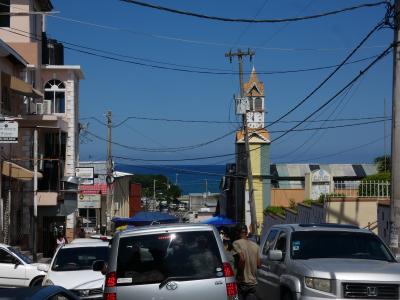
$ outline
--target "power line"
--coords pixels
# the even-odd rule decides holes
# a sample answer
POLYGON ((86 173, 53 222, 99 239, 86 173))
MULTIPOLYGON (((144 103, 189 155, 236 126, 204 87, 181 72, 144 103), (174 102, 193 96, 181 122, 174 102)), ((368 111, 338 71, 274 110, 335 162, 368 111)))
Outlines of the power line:
POLYGON ((354 83, 360 78, 376 63, 390 52, 393 46, 392 44, 387 48, 372 62, 365 68, 362 70, 360 72, 356 77, 352 79, 349 83, 333 96, 317 109, 315 110, 302 121, 285 132, 273 140, 278 140, 286 135, 291 132, 310 118, 330 103, 336 98, 345 90, 354 83))
MULTIPOLYGON (((222 136, 207 142, 195 145, 189 146, 185 146, 173 148, 144 148, 131 146, 113 141, 110 143, 127 149, 139 151, 154 152, 176 152, 180 151, 191 150, 205 146, 215 142, 221 140, 226 137, 237 131, 237 129, 222 136)), ((346 124, 329 126, 298 129, 293 130, 293 132, 313 131, 320 130, 333 129, 359 126, 373 124, 381 123, 387 121, 384 119, 380 120, 370 121, 365 122, 346 124)), ((107 142, 107 139, 101 137, 87 130, 85 130, 86 133, 94 137, 99 140, 107 142)), ((286 130, 278 130, 274 131, 271 131, 271 133, 275 133, 286 132, 286 130)), ((192 158, 187 159, 192 161, 192 158)))
MULTIPOLYGON (((227 137, 238 130, 238 129, 233 130, 235 131, 231 131, 221 136, 209 141, 194 145, 189 146, 185 146, 170 148, 164 147, 166 148, 148 148, 136 147, 123 144, 113 141, 111 143, 118 146, 132 150, 140 151, 153 152, 175 152, 182 151, 191 150, 209 145, 210 144, 223 139, 227 137)), ((108 142, 108 140, 97 135, 87 130, 85 130, 86 133, 96 138, 96 139, 108 142)))
POLYGON ((378 6, 383 5, 389 5, 388 1, 384 1, 373 3, 367 3, 354 6, 332 11, 324 12, 319 14, 307 16, 289 18, 275 19, 252 19, 234 18, 230 18, 215 16, 210 16, 193 12, 174 9, 170 8, 143 2, 135 0, 119 0, 125 2, 139 6, 145 7, 176 14, 217 21, 229 22, 252 23, 274 23, 291 22, 307 20, 320 18, 338 14, 359 9, 364 8, 369 8, 378 6))
MULTIPOLYGON (((242 121, 229 121, 207 120, 198 120, 176 119, 162 118, 148 117, 132 116, 128 116, 120 122, 113 126, 115 128, 121 126, 129 120, 134 119, 134 120, 155 121, 177 123, 193 123, 214 124, 242 124, 242 121)), ((364 120, 388 118, 383 116, 371 116, 369 117, 339 118, 331 120, 332 119, 325 119, 307 120, 306 123, 315 123, 329 121, 333 121, 337 122, 342 121, 359 121, 364 120)), ((101 124, 106 126, 106 124, 95 117, 91 116, 92 117, 84 117, 80 118, 81 121, 88 120, 92 119, 101 124)), ((288 123, 297 123, 302 121, 300 120, 282 120, 278 122, 279 123, 285 124, 288 123)), ((270 126, 273 122, 267 122, 265 126, 270 126)))
MULTIPOLYGON (((342 150, 342 151, 329 154, 316 157, 312 158, 304 159, 296 159, 296 161, 309 161, 317 159, 325 158, 335 156, 348 152, 361 148, 363 148, 370 145, 378 142, 384 139, 386 137, 380 137, 380 138, 373 140, 370 142, 360 145, 346 149, 342 150)), ((280 160, 282 159, 277 159, 280 160)))
MULTIPOLYGON (((236 75, 239 73, 223 69, 195 66, 183 65, 160 61, 131 56, 85 46, 61 40, 58 41, 64 44, 72 46, 77 48, 75 48, 64 46, 65 49, 93 56, 96 56, 105 59, 152 68, 175 71, 200 74, 221 75, 236 75), (176 68, 161 66, 134 61, 117 57, 121 57, 130 58, 135 60, 152 62, 164 65, 168 65, 182 67, 180 68, 176 68), (116 57, 95 53, 97 52, 117 56, 116 57), (191 70, 192 69, 209 70, 211 71, 205 71, 191 70), (84 49, 86 50, 80 50, 79 48, 84 49), (185 68, 192 68, 190 69, 184 69, 185 68)), ((329 65, 319 67, 283 70, 264 71, 258 72, 258 74, 271 75, 316 71, 337 67, 337 65, 329 65)), ((42 39, 37 37, 37 35, 31 34, 28 32, 14 28, 7 29, 5 28, 0 28, 2 30, 18 35, 32 38, 38 41, 42 41, 42 39), (19 31, 27 34, 22 34, 14 31, 19 31)), ((353 64, 369 60, 376 57, 376 55, 367 57, 346 63, 345 65, 353 64)), ((252 72, 244 72, 244 74, 249 74, 252 72)))
POLYGON ((283 119, 294 111, 306 102, 332 78, 340 69, 358 50, 370 37, 373 33, 379 29, 383 24, 383 21, 381 21, 370 31, 346 57, 325 79, 304 98, 297 104, 292 108, 270 124, 270 126, 271 126, 283 119))
MULTIPOLYGON (((318 108, 315 110, 303 120, 296 125, 289 129, 284 131, 281 135, 274 139, 275 141, 280 139, 289 133, 297 131, 296 128, 305 122, 314 115, 338 97, 345 90, 363 76, 364 76, 367 71, 380 60, 384 57, 389 53, 393 46, 392 44, 384 50, 378 57, 365 68, 355 77, 339 91, 318 108)), ((116 157, 117 158, 129 160, 134 161, 142 161, 165 162, 190 161, 211 159, 212 158, 220 158, 224 157, 235 156, 236 152, 231 154, 225 154, 193 158, 179 159, 162 159, 152 160, 136 158, 116 157)), ((259 149, 263 146, 257 147, 249 151, 254 151, 259 149)))

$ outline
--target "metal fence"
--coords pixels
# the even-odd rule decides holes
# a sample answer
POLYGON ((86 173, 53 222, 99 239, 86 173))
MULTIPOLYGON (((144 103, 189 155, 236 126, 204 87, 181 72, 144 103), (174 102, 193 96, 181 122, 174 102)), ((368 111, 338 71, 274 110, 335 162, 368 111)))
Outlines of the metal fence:
POLYGON ((332 196, 351 198, 370 198, 368 197, 377 198, 390 198, 390 181, 334 181, 334 195, 332 196))

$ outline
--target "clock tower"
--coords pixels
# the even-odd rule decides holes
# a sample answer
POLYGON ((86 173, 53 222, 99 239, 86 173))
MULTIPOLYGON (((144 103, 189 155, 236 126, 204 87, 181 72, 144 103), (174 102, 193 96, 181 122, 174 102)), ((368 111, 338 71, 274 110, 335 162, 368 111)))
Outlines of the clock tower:
MULTIPOLYGON (((270 204, 271 193, 270 172, 270 163, 269 152, 271 142, 269 133, 265 128, 265 108, 264 83, 259 80, 254 67, 253 67, 248 81, 243 84, 244 99, 240 99, 239 105, 236 110, 246 114, 245 115, 248 127, 249 155, 251 162, 253 181, 253 195, 256 208, 257 225, 260 230, 263 220, 263 212, 270 204)), ((247 156, 245 144, 245 130, 239 130, 236 134, 236 166, 238 174, 247 174, 247 156)), ((248 225, 250 217, 250 208, 247 199, 249 199, 249 185, 245 179, 242 186, 244 191, 244 196, 243 218, 248 225)))
POLYGON ((253 68, 250 77, 249 81, 244 84, 245 97, 247 97, 248 101, 248 109, 246 115, 247 122, 249 129, 261 129, 265 127, 264 120, 264 114, 265 110, 264 99, 265 101, 264 92, 264 83, 259 81, 254 66, 253 68))

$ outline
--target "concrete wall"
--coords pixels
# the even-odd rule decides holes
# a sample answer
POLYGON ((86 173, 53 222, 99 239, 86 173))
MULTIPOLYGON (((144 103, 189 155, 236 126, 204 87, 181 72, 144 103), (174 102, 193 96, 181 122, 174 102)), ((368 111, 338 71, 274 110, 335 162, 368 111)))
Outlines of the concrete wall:
POLYGON ((328 223, 351 224, 356 225, 360 227, 366 227, 370 223, 377 221, 377 205, 378 203, 376 199, 364 198, 348 199, 334 198, 327 202, 326 213, 326 220, 328 223))
POLYGON ((298 189, 272 188, 271 191, 271 206, 279 206, 288 207, 290 203, 290 200, 292 200, 296 203, 300 203, 304 201, 305 199, 305 193, 304 189, 298 189))
POLYGON ((130 183, 133 179, 133 174, 132 176, 128 176, 120 177, 115 179, 114 188, 114 195, 113 204, 118 203, 118 210, 113 209, 113 213, 112 217, 116 216, 123 217, 132 217, 130 216, 129 215, 129 198, 130 192, 129 194, 130 183))
POLYGON ((378 203, 377 213, 378 219, 377 218, 378 224, 377 222, 378 228, 378 236, 388 245, 389 245, 390 239, 390 202, 388 201, 385 203, 378 203))

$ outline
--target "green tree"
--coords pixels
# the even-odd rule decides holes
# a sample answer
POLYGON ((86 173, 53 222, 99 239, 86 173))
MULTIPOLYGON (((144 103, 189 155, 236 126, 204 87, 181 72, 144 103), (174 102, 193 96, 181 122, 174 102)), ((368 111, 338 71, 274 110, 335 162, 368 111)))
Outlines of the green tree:
POLYGON ((142 188, 142 196, 152 198, 155 191, 156 199, 160 201, 164 200, 169 201, 176 199, 181 196, 181 190, 179 186, 172 184, 170 184, 167 177, 163 175, 158 174, 156 175, 134 175, 134 181, 141 184, 142 188))
POLYGON ((377 157, 374 159, 374 163, 377 164, 377 169, 379 173, 388 172, 390 172, 391 168, 391 157, 387 155, 384 155, 377 157))

